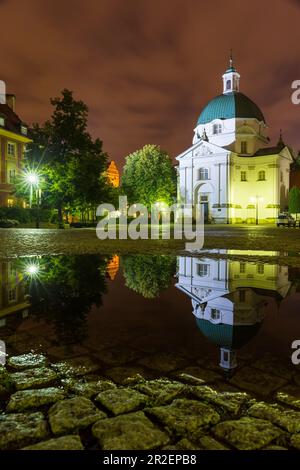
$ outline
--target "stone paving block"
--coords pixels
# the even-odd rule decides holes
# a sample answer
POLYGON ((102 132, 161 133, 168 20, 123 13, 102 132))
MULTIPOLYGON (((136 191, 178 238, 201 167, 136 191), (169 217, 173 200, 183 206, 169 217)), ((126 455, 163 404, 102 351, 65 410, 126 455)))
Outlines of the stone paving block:
POLYGON ((184 395, 187 388, 185 385, 177 381, 173 381, 168 379, 157 379, 155 380, 147 381, 137 384, 134 388, 139 391, 149 396, 151 405, 160 405, 170 403, 174 399, 180 397, 184 395))
POLYGON ((261 419, 246 417, 244 417, 239 420, 235 420, 225 421, 218 424, 212 429, 217 438, 227 442, 239 450, 253 450, 260 449, 271 443, 274 440, 283 433, 283 431, 267 421, 261 419))
POLYGON ((63 360, 72 358, 85 355, 86 354, 88 354, 88 350, 82 346, 78 344, 79 345, 70 345, 72 346, 67 348, 64 346, 54 346, 48 349, 47 351, 48 355, 49 355, 57 359, 59 359, 63 360))
POLYGON ((192 442, 185 438, 183 438, 180 440, 175 444, 170 444, 166 446, 163 447, 162 450, 176 450, 174 451, 183 450, 202 450, 202 448, 196 444, 192 443, 192 442))
POLYGON ((49 388, 26 390, 18 391, 11 396, 7 406, 7 412, 20 412, 25 411, 29 409, 38 408, 43 406, 52 404, 60 400, 63 400, 65 395, 63 390, 61 388, 49 387, 49 388))
POLYGON ((16 390, 20 390, 31 389, 37 387, 48 386, 57 380, 57 374, 52 369, 44 367, 38 367, 33 369, 28 369, 24 371, 11 373, 10 378, 16 389, 16 390))
POLYGON ((204 449, 205 450, 229 450, 229 448, 225 446, 212 437, 207 435, 208 436, 204 436, 199 439, 200 448, 204 449))
POLYGON ((280 402, 298 409, 300 409, 300 388, 294 385, 287 385, 278 391, 275 395, 276 400, 280 402))
POLYGON ((94 436, 99 442, 103 450, 141 450, 156 449, 169 443, 169 437, 167 433, 162 431, 147 418, 141 410, 137 412, 101 420, 94 424, 92 431, 94 436))
POLYGON ((31 368, 38 367, 46 366, 47 362, 47 360, 45 356, 41 354, 27 353, 29 354, 25 354, 8 358, 7 363, 8 366, 16 370, 22 370, 31 368))
POLYGON ((195 386, 191 388, 191 393, 197 398, 208 402, 217 406, 227 412, 236 415, 240 412, 241 408, 250 400, 250 396, 246 393, 242 392, 220 392, 213 389, 207 386, 195 386))
POLYGON ((4 414, 0 415, 0 449, 6 450, 11 449, 16 449, 43 439, 47 438, 48 434, 48 430, 47 423, 42 413, 38 412, 27 414, 16 413, 18 414, 4 414))
POLYGON ((144 407, 147 403, 148 397, 141 393, 135 390, 128 388, 124 388, 118 389, 116 388, 99 393, 95 399, 96 402, 100 403, 108 410, 115 415, 117 415, 131 412, 136 411, 144 407))
POLYGON ((262 450, 273 450, 277 451, 288 450, 288 449, 282 446, 276 445, 270 445, 268 446, 263 448, 262 450))
POLYGON ((129 365, 127 366, 115 367, 105 371, 105 376, 109 377, 116 383, 122 385, 124 384, 138 382, 144 379, 149 377, 149 373, 144 370, 141 366, 129 365))
POLYGON ((291 380, 293 373, 293 368, 291 364, 290 360, 282 360, 282 358, 276 357, 268 353, 261 358, 260 358, 251 364, 252 366, 265 372, 272 375, 276 375, 283 378, 287 380, 291 380))
POLYGON ((22 450, 70 450, 68 451, 75 450, 84 450, 82 443, 78 435, 70 435, 51 439, 23 448, 22 450))
POLYGON ((120 346, 119 347, 104 349, 99 353, 95 354, 95 357, 99 358, 100 361, 107 365, 112 366, 120 366, 137 359, 140 357, 140 353, 132 349, 120 346))
POLYGON ((209 405, 192 400, 184 399, 175 399, 170 405, 151 408, 146 411, 153 416, 174 433, 185 436, 202 434, 202 428, 208 425, 213 425, 220 421, 220 415, 209 405))
POLYGON ((221 375, 213 371, 207 370, 201 367, 197 366, 191 367, 191 366, 183 369, 176 373, 176 378, 177 378, 191 384, 196 384, 201 382, 204 383, 209 383, 214 382, 221 379, 222 377, 221 375))
POLYGON ((167 373, 183 367, 187 365, 187 359, 181 355, 177 355, 173 353, 158 353, 153 355, 142 358, 139 363, 149 368, 159 372, 167 373))
POLYGON ((270 394, 287 383, 285 379, 277 376, 271 375, 258 369, 253 368, 247 366, 237 371, 235 375, 230 379, 230 383, 231 383, 243 389, 265 396, 270 394))
POLYGON ((72 358, 66 361, 58 362, 53 364, 52 367, 60 376, 64 377, 81 376, 92 373, 100 369, 100 365, 93 361, 90 357, 86 356, 82 356, 80 357, 72 358))
POLYGON ((285 429, 291 433, 300 432, 300 412, 291 410, 285 410, 280 407, 276 404, 269 404, 261 402, 255 404, 248 410, 248 414, 251 416, 267 420, 285 429))
POLYGON ((94 380, 76 379, 70 379, 64 379, 61 381, 63 386, 68 392, 88 398, 92 397, 103 391, 111 389, 117 386, 111 381, 105 378, 101 379, 99 378, 94 380))
POLYGON ((87 427, 97 421, 106 417, 105 413, 96 408, 92 401, 84 397, 76 397, 64 400, 57 403, 50 408, 48 415, 50 424, 52 431, 55 435, 61 435, 67 433, 74 432, 87 427))
POLYGON ((296 433, 298 434, 293 434, 291 438, 291 442, 290 440, 292 447, 293 447, 299 450, 300 450, 300 433, 296 433))

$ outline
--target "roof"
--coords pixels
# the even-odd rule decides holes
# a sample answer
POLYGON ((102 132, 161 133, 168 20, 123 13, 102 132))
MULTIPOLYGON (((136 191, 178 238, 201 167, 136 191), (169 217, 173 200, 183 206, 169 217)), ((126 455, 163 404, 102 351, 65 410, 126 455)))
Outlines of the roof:
POLYGON ((277 146, 271 146, 273 147, 268 147, 259 149, 253 156, 260 156, 271 155, 275 155, 279 153, 279 152, 283 149, 277 146))
POLYGON ((217 119, 243 118, 247 119, 251 118, 255 118, 259 121, 266 122, 263 114, 259 108, 252 100, 242 93, 233 91, 231 92, 222 94, 212 99, 204 108, 199 117, 197 124, 205 124, 217 119))
POLYGON ((23 122, 15 112, 6 104, 1 104, 0 102, 0 116, 5 118, 5 125, 2 127, 5 129, 16 134, 23 135, 21 131, 21 125, 25 125, 23 122))
POLYGON ((256 323, 252 325, 232 325, 220 323, 218 324, 214 324, 207 320, 197 318, 196 321, 198 327, 207 339, 211 342, 219 346, 224 347, 236 349, 240 348, 248 342, 257 334, 259 329, 260 329, 261 323, 256 323))

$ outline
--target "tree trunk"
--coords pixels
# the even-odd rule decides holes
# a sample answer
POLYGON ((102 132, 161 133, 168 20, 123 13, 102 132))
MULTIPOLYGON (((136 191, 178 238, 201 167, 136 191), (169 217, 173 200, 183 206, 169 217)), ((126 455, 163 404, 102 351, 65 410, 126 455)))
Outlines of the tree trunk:
POLYGON ((60 202, 58 205, 58 228, 60 229, 64 229, 63 214, 62 205, 60 202))

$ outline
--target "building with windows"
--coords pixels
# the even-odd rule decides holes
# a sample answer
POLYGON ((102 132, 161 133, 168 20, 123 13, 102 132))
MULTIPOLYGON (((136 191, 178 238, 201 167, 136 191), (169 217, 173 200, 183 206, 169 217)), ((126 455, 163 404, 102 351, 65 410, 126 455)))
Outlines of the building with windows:
MULTIPOLYGON (((28 129, 26 125, 15 112, 15 95, 6 95, 3 91, 0 95, 0 206, 10 206, 15 204, 14 189, 14 185, 15 179, 22 166, 22 162, 26 146, 31 141, 28 135, 28 129)), ((2 82, 2 88, 4 88, 2 82)))
MULTIPOLYGON (((220 366, 224 371, 229 372, 237 367, 237 351, 253 339, 260 329, 267 311, 273 310, 287 296, 291 293, 293 286, 289 278, 288 267, 271 264, 247 262, 228 259, 214 259, 179 256, 178 261, 178 270, 176 287, 191 299, 192 307, 197 326, 204 336, 212 343, 220 348, 220 366)), ((216 250, 218 254, 238 254, 237 250, 216 250)), ((257 253, 263 259, 264 252, 257 253)))
POLYGON ((192 146, 177 156, 178 164, 178 202, 185 207, 185 211, 192 212, 186 207, 200 202, 204 215, 205 221, 213 220, 220 223, 237 223, 274 222, 279 212, 287 209, 288 199, 290 166, 294 159, 293 151, 283 143, 281 132, 277 146, 270 146, 268 135, 268 128, 263 114, 257 105, 249 98, 239 91, 240 83, 240 76, 233 64, 231 57, 229 67, 223 75, 223 93, 209 101, 202 111, 195 128, 192 146))

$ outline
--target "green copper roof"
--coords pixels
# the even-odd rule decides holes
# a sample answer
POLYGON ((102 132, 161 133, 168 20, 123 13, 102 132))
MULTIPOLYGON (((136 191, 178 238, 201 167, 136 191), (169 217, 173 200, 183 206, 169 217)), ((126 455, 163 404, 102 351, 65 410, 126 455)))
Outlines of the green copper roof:
POLYGON ((207 320, 201 319, 196 318, 196 322, 198 327, 207 339, 211 342, 219 346, 229 348, 238 349, 244 345, 254 337, 257 333, 261 325, 262 324, 258 323, 251 325, 230 325, 221 323, 219 324, 214 324, 207 320))
POLYGON ((209 101, 201 113, 198 120, 197 124, 205 124, 217 119, 244 118, 255 118, 259 121, 266 122, 261 111, 255 103, 245 95, 239 92, 231 92, 220 95, 209 101))

